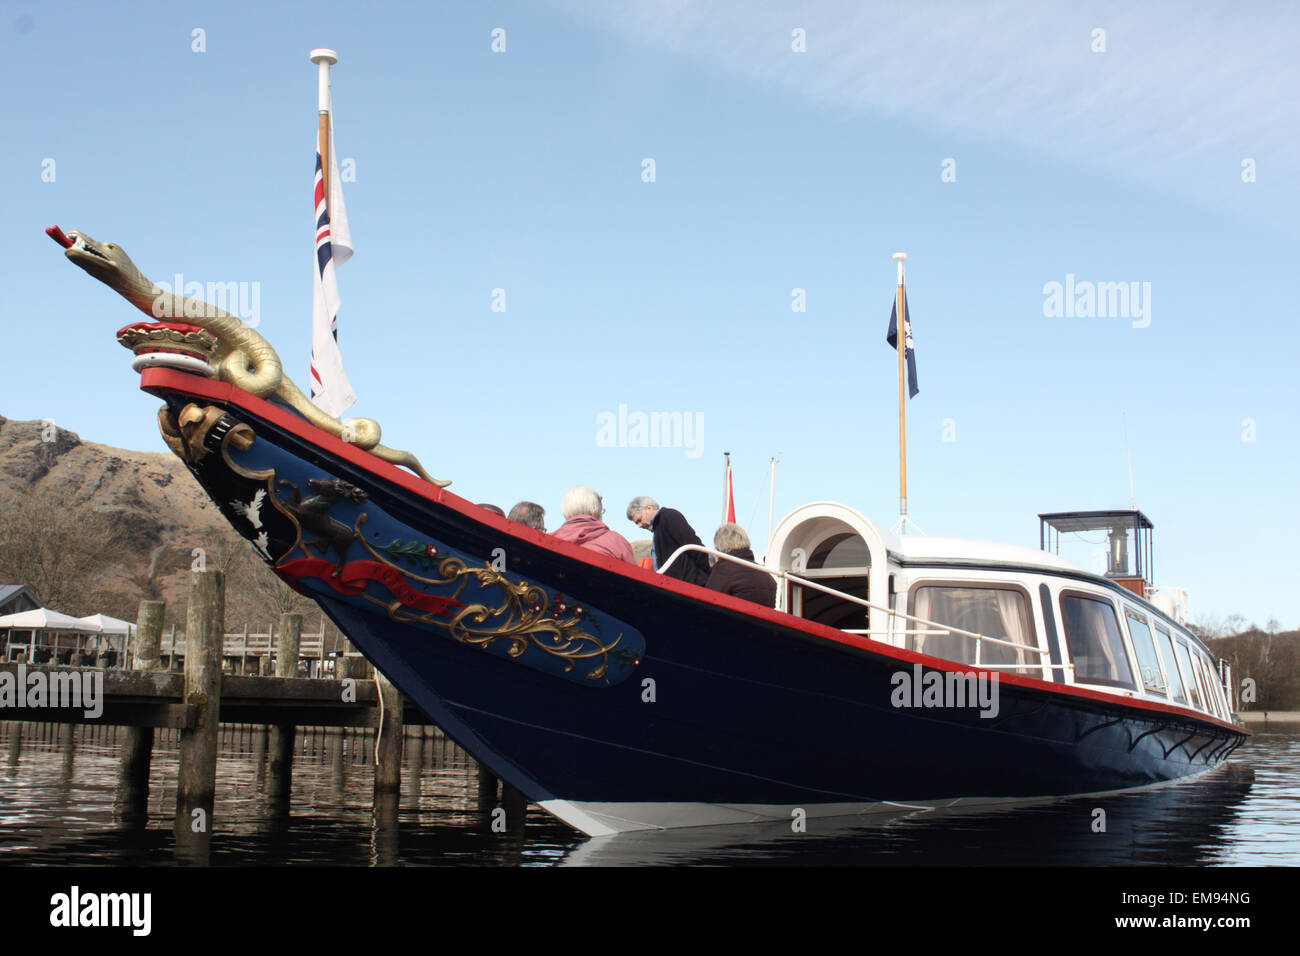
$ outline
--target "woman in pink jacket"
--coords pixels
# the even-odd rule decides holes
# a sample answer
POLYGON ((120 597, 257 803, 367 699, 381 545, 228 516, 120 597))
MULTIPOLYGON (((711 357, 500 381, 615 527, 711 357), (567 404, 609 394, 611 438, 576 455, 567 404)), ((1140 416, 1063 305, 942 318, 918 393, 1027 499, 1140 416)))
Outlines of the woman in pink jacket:
POLYGON ((568 541, 630 563, 635 563, 631 546, 624 537, 610 529, 600 520, 604 512, 601 496, 588 486, 577 486, 567 491, 562 500, 562 513, 566 520, 553 534, 560 540, 568 541))

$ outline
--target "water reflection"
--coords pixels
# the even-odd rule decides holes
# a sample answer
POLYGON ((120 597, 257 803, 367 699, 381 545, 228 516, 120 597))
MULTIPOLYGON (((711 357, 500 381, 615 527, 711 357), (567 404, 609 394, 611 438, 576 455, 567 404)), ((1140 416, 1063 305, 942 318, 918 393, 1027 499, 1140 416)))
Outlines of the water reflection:
POLYGON ((0 767, 0 864, 138 865, 244 865, 325 864, 367 866, 414 865, 875 865, 1297 865, 1300 856, 1300 726, 1257 732, 1228 765, 1195 780, 1137 793, 1045 802, 1008 808, 907 812, 867 819, 807 820, 807 832, 795 833, 788 823, 658 832, 589 840, 522 801, 517 793, 480 778, 477 765, 448 739, 430 733, 406 738, 401 797, 373 801, 373 742, 359 731, 299 731, 290 802, 266 795, 267 734, 255 728, 223 729, 218 768, 218 793, 210 831, 174 830, 177 733, 158 730, 149 775, 148 804, 125 802, 119 784, 120 753, 127 734, 123 728, 68 728, 0 723, 0 745, 8 757, 0 767))
POLYGON ((1237 817, 1252 787, 1252 769, 1230 765, 1193 781, 1142 792, 994 807, 897 812, 862 818, 808 819, 805 832, 794 832, 790 823, 640 833, 589 841, 565 858, 565 865, 732 865, 1025 866, 1198 865, 1210 862, 1205 851, 1237 817))

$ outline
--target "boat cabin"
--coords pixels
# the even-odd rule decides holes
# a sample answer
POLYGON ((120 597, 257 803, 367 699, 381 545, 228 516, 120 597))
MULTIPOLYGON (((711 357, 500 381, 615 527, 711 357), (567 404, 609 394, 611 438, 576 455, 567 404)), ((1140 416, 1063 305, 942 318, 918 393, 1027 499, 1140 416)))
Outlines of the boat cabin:
POLYGON ((778 577, 777 609, 849 632, 950 661, 1189 708, 1229 722, 1234 719, 1231 673, 1170 608, 1156 603, 1149 578, 1152 565, 1151 522, 1138 511, 1052 513, 1040 515, 1044 550, 961 539, 896 535, 881 529, 847 505, 818 501, 790 512, 774 530, 764 568, 778 577), (1064 531, 1106 532, 1108 558, 1104 574, 1091 572, 1046 550, 1052 537, 1064 531))

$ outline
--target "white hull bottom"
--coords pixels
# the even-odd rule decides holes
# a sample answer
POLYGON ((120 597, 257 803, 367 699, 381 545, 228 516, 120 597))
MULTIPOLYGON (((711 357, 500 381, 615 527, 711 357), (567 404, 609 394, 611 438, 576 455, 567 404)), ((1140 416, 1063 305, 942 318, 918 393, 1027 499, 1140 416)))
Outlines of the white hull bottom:
POLYGON ((995 798, 960 798, 941 801, 906 803, 888 802, 826 804, 803 807, 789 805, 685 803, 589 803, 552 800, 541 802, 539 806, 562 821, 589 836, 596 837, 639 831, 781 822, 793 824, 799 820, 875 815, 891 816, 941 808, 982 806, 1012 803, 1021 804, 1034 801, 995 798))
POLYGON ((990 798, 986 797, 966 797, 926 801, 819 804, 806 807, 789 805, 692 803, 688 802, 641 803, 583 802, 554 799, 541 802, 537 805, 563 822, 591 837, 610 836, 621 833, 670 829, 784 822, 793 825, 798 821, 823 818, 895 816, 924 811, 1028 806, 1078 796, 1099 796, 1153 789, 1186 783, 1202 775, 1204 771, 1142 787, 1092 793, 1041 797, 990 798))

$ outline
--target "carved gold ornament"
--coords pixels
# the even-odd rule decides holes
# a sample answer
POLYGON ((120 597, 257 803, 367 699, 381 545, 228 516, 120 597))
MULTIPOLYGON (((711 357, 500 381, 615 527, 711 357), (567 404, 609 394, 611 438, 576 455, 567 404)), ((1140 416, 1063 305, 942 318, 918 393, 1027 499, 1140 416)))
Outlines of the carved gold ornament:
POLYGON ((370 545, 360 531, 367 517, 362 513, 355 522, 357 538, 374 558, 413 580, 443 588, 454 587, 451 598, 459 601, 468 583, 473 579, 481 590, 497 585, 504 596, 504 602, 494 608, 481 603, 470 603, 448 619, 435 612, 415 613, 399 600, 387 602, 363 593, 365 599, 386 609, 390 619, 402 623, 421 623, 445 629, 451 637, 463 644, 487 647, 500 640, 509 642, 508 657, 519 658, 532 646, 564 662, 564 672, 569 673, 578 661, 601 658, 599 665, 585 678, 598 681, 606 676, 611 656, 622 661, 629 652, 617 650, 622 634, 607 645, 583 628, 596 623, 580 605, 568 612, 568 604, 559 604, 553 612, 550 597, 544 588, 524 581, 515 582, 490 566, 470 567, 461 559, 450 555, 436 562, 437 578, 421 576, 401 568, 370 545))

